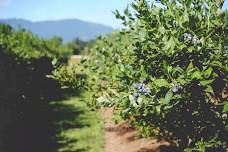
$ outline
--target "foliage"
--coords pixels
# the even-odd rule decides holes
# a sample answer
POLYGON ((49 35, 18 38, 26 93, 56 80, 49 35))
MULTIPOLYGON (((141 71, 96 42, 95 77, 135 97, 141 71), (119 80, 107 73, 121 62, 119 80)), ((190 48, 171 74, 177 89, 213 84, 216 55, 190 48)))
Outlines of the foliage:
POLYGON ((0 24, 0 45, 1 53, 3 53, 15 55, 23 60, 27 60, 28 61, 33 59, 37 59, 42 57, 57 58, 67 58, 72 53, 67 49, 63 49, 63 47, 62 42, 58 39, 60 38, 54 38, 50 40, 44 40, 23 29, 19 30, 13 30, 10 26, 2 24, 0 24))
POLYGON ((47 46, 49 49, 49 51, 53 53, 52 57, 67 59, 69 58, 69 56, 73 54, 73 49, 69 47, 68 46, 67 44, 63 44, 63 42, 62 38, 58 37, 52 37, 54 38, 45 41, 47 46))
POLYGON ((123 24, 127 28, 104 38, 100 38, 90 53, 89 58, 84 65, 88 70, 89 82, 91 89, 97 91, 93 96, 97 104, 102 104, 106 106, 114 106, 121 109, 122 116, 137 125, 143 127, 144 134, 149 135, 155 135, 169 140, 186 151, 218 151, 227 148, 227 136, 228 132, 227 127, 227 65, 227 57, 228 53, 225 49, 225 37, 226 27, 224 22, 225 18, 220 8, 222 3, 211 1, 196 0, 178 1, 162 0, 159 5, 156 3, 149 4, 146 0, 136 0, 131 6, 132 12, 128 8, 124 11, 125 15, 121 15, 117 10, 115 13, 116 17, 123 20, 123 24))
POLYGON ((49 40, 41 39, 27 31, 23 30, 15 30, 7 25, 0 25, 0 116, 1 120, 0 125, 0 131, 1 135, 0 140, 0 151, 68 151, 83 151, 98 152, 102 147, 102 129, 98 119, 98 114, 87 107, 86 104, 80 101, 83 97, 79 96, 71 98, 64 98, 67 90, 62 90, 59 85, 66 86, 70 85, 77 89, 85 84, 85 75, 81 74, 76 74, 76 66, 66 66, 64 61, 66 61, 72 52, 66 44, 62 44, 61 38, 55 37, 49 40), (40 147, 35 150, 34 147, 40 147), (48 78, 49 74, 53 74, 48 78), (59 84, 56 80, 60 82, 59 84))
POLYGON ((82 61, 88 76, 87 80, 90 88, 94 93, 92 103, 96 103, 97 98, 99 103, 101 102, 109 106, 113 105, 115 101, 117 102, 118 100, 113 99, 112 102, 102 102, 105 101, 110 101, 106 100, 105 96, 109 96, 108 92, 111 92, 113 94, 117 94, 115 88, 119 88, 123 90, 127 89, 125 83, 116 83, 123 80, 120 79, 126 77, 126 75, 130 76, 133 72, 129 64, 134 62, 130 56, 132 52, 133 53, 131 44, 132 39, 129 35, 124 32, 120 32, 116 31, 106 39, 101 37, 97 40, 96 44, 89 54, 89 58, 82 61), (112 86, 112 88, 109 87, 112 86))
POLYGON ((46 76, 53 79, 60 83, 61 87, 64 88, 69 88, 80 89, 85 88, 86 84, 86 75, 82 73, 79 73, 78 66, 76 66, 73 64, 65 65, 61 65, 63 64, 58 65, 57 60, 58 59, 54 59, 52 62, 55 68, 50 75, 46 76))
MULTIPOLYGON (((59 84, 54 80, 47 78, 46 75, 50 74, 54 69, 52 62, 53 58, 58 58, 62 61, 67 57, 66 54, 71 54, 66 51, 59 52, 62 48, 61 44, 55 45, 55 48, 50 46, 54 46, 54 42, 44 40, 35 36, 31 33, 22 29, 20 30, 15 30, 10 27, 11 26, 0 24, 0 89, 0 97, 1 105, 7 105, 16 109, 21 109, 17 107, 26 107, 32 103, 37 103, 45 101, 49 101, 50 99, 57 98, 61 97, 61 92, 59 84)), ((16 112, 21 113, 20 110, 16 112)))
POLYGON ((84 54, 88 51, 88 47, 89 48, 93 45, 94 41, 95 40, 85 41, 81 40, 78 38, 75 39, 71 42, 67 43, 68 48, 69 48, 74 52, 72 53, 76 55, 80 54, 84 54))

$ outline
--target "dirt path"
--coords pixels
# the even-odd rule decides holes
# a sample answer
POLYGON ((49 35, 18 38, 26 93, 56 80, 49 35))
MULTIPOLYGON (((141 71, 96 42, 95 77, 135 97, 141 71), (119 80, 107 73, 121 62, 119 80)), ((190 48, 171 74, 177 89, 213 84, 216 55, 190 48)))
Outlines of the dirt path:
POLYGON ((115 123, 109 120, 112 116, 113 110, 111 109, 104 109, 102 113, 103 113, 104 118, 105 122, 104 126, 105 134, 105 141, 104 152, 162 152, 161 147, 167 147, 169 144, 166 142, 158 142, 158 141, 154 139, 150 139, 140 138, 139 137, 138 131, 132 128, 129 128, 126 123, 114 124, 115 123))

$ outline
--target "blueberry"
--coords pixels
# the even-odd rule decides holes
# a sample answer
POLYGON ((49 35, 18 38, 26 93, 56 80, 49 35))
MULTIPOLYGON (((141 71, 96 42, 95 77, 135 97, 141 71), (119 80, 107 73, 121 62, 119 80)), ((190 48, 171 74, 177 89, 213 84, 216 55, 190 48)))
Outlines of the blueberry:
POLYGON ((196 45, 199 44, 197 43, 198 39, 195 35, 192 39, 192 43, 196 45))
POLYGON ((192 40, 192 36, 190 34, 187 36, 187 40, 190 41, 192 40))
POLYGON ((191 40, 192 38, 191 34, 187 33, 184 33, 183 36, 184 40, 191 40))
POLYGON ((146 86, 144 84, 140 83, 139 82, 138 89, 142 89, 146 86))
POLYGON ((139 94, 137 93, 133 93, 133 96, 136 98, 140 97, 139 96, 139 94))
POLYGON ((143 88, 139 91, 143 93, 145 93, 143 94, 149 95, 151 92, 150 88, 146 87, 143 88))
POLYGON ((200 44, 201 42, 198 38, 197 40, 197 44, 200 44))
POLYGON ((144 78, 146 79, 143 79, 143 83, 148 83, 149 79, 148 78, 144 78))
POLYGON ((172 90, 174 93, 178 92, 178 88, 179 90, 178 86, 174 86, 173 85, 172 90))
POLYGON ((147 95, 151 94, 151 90, 149 88, 145 94, 147 95))
POLYGON ((183 35, 185 40, 187 38, 189 34, 187 33, 184 33, 183 35))
POLYGON ((133 83, 133 86, 136 90, 138 88, 139 84, 137 83, 133 83))
POLYGON ((183 88, 181 85, 177 84, 176 86, 175 84, 172 88, 172 91, 175 93, 179 91, 180 89, 184 89, 183 88))
POLYGON ((138 90, 141 92, 143 92, 143 88, 142 88, 138 90))
POLYGON ((192 43, 196 45, 200 44, 200 41, 197 36, 194 36, 192 39, 192 43))
POLYGON ((183 87, 179 85, 179 89, 183 89, 183 87))
POLYGON ((143 88, 142 91, 144 93, 145 93, 149 90, 147 88, 143 88))

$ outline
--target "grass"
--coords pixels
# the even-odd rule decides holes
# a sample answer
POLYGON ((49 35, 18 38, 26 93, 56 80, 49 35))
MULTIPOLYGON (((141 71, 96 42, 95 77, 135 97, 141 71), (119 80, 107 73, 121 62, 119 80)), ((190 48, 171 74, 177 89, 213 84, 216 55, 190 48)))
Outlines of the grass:
POLYGON ((58 152, 100 152, 102 151, 103 141, 103 135, 102 124, 100 120, 100 115, 99 113, 95 111, 91 111, 90 109, 85 102, 81 101, 83 99, 82 95, 79 96, 71 97, 61 101, 55 101, 50 103, 54 108, 55 111, 61 115, 62 116, 57 116, 58 120, 56 120, 55 125, 59 128, 57 132, 58 132, 55 140, 57 140, 57 144, 61 146, 58 147, 58 152))
POLYGON ((12 106, 10 102, 6 102, 5 108, 0 108, 0 116, 2 120, 0 124, 0 152, 101 152, 103 145, 103 134, 102 123, 99 112, 93 111, 88 107, 85 101, 81 101, 86 96, 83 92, 81 95, 70 94, 63 91, 64 96, 48 100, 37 100, 25 102, 18 106, 12 106))

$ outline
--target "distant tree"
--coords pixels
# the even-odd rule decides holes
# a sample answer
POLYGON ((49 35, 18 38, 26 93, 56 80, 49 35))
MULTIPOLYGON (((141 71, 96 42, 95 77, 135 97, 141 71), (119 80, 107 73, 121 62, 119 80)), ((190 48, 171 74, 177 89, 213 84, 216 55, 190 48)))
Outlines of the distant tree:
POLYGON ((63 57, 64 55, 64 58, 68 58, 71 54, 72 55, 73 50, 70 47, 69 48, 67 44, 63 44, 63 39, 60 37, 56 36, 52 38, 46 41, 45 41, 50 51, 51 49, 56 56, 57 57, 63 57))
POLYGON ((68 47, 73 50, 73 54, 78 55, 78 54, 82 54, 87 51, 86 50, 86 49, 93 44, 93 40, 88 41, 84 41, 78 38, 75 38, 75 39, 68 43, 68 47))
POLYGON ((48 40, 54 44, 52 45, 58 45, 56 46, 62 45, 63 41, 64 40, 60 37, 56 36, 52 38, 50 40, 48 40))

